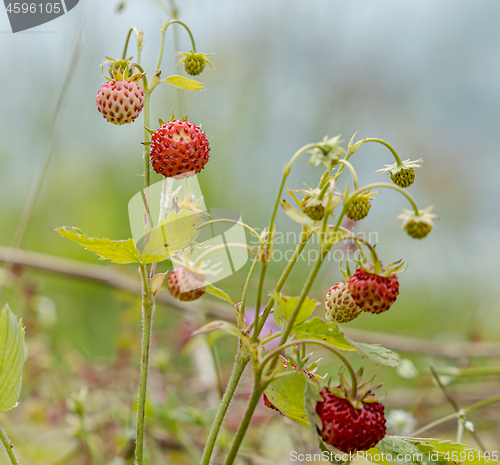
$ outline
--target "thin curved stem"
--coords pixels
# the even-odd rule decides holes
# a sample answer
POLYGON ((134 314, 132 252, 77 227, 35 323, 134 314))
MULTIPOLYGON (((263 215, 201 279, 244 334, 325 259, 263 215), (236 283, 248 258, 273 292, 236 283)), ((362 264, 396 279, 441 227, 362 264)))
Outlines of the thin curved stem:
MULTIPOLYGON (((279 293, 283 287, 288 277, 302 252, 308 242, 312 236, 312 234, 308 234, 303 231, 302 234, 301 239, 294 252, 291 258, 283 272, 278 282, 275 287, 274 291, 279 293)), ((274 304, 274 298, 272 294, 264 310, 262 318, 260 318, 259 325, 257 329, 258 335, 261 332, 265 322, 267 319, 274 304)))
POLYGON ((362 193, 368 190, 380 187, 381 188, 389 188, 397 191, 406 197, 410 203, 414 211, 416 216, 419 216, 419 211, 417 206, 410 194, 409 194, 401 188, 395 185, 386 183, 373 183, 358 189, 352 192, 349 196, 344 202, 343 206, 343 210, 339 216, 338 220, 334 229, 334 233, 339 229, 344 216, 347 210, 347 206, 354 200, 357 195, 362 193))
POLYGON ((359 189, 359 185, 357 175, 355 170, 352 164, 346 160, 344 159, 340 159, 339 158, 338 163, 345 165, 349 170, 351 174, 353 181, 355 190, 359 189))
POLYGON ((414 432, 412 436, 415 437, 420 434, 441 424, 468 414, 474 411, 483 407, 500 401, 500 395, 480 401, 465 409, 462 409, 457 412, 451 414, 434 421, 414 432))
POLYGON ((160 68, 163 57, 166 31, 169 24, 169 22, 167 22, 167 24, 163 27, 161 27, 161 36, 160 49, 156 67, 154 72, 158 72, 160 68))
POLYGON ((282 352, 285 348, 296 345, 304 344, 308 344, 317 345, 325 348, 329 350, 335 354, 344 364, 348 370, 351 378, 352 384, 352 388, 353 398, 356 398, 357 388, 357 379, 354 370, 348 360, 343 356, 339 350, 325 342, 313 339, 301 339, 297 340, 291 341, 285 343, 281 345, 277 348, 267 354, 263 359, 260 365, 264 370, 265 365, 282 352))
POLYGON ((122 55, 122 60, 125 60, 126 58, 127 51, 131 34, 134 31, 137 37, 137 30, 135 27, 131 27, 128 32, 125 43, 124 48, 122 55))
POLYGON ((7 438, 2 428, 0 428, 0 439, 4 446, 8 456, 12 465, 18 465, 16 458, 11 445, 7 439, 7 438))
MULTIPOLYGON (((259 323, 260 309, 262 297, 263 288, 265 275, 265 269, 268 265, 268 261, 264 262, 261 262, 262 271, 261 272, 259 278, 255 311, 254 325, 256 328, 259 327, 259 323)), ((257 331, 254 330, 252 337, 252 341, 255 343, 257 341, 258 335, 257 331)))
POLYGON ((184 27, 188 33, 190 37, 192 45, 192 50, 195 54, 196 52, 196 46, 194 38, 189 28, 186 24, 181 21, 177 19, 173 19, 175 20, 169 20, 165 27, 165 31, 167 29, 170 24, 178 24, 184 27))
POLYGON ((328 253, 328 251, 323 251, 313 267, 299 297, 297 302, 286 327, 283 331, 281 337, 280 344, 285 343, 292 329, 293 325, 302 305, 305 300, 310 289, 322 264, 328 253))
POLYGON ((255 257, 248 274, 246 280, 243 290, 242 294, 240 311, 244 318, 247 297, 249 288, 250 286, 251 279, 260 260, 259 257, 255 257))
POLYGON ((249 251, 257 256, 260 256, 259 251, 254 248, 242 243, 229 243, 225 244, 220 244, 216 246, 212 247, 201 254, 196 258, 196 263, 199 263, 209 255, 217 251, 232 247, 235 248, 240 248, 245 249, 249 251))
POLYGON ((375 142, 383 145, 390 150, 397 163, 398 166, 402 166, 402 161, 401 159, 395 150, 390 144, 383 140, 378 138, 368 138, 364 139, 363 143, 368 142, 375 142))
POLYGON ((230 219, 219 219, 215 220, 212 220, 205 222, 200 225, 198 229, 200 229, 206 226, 207 226, 219 223, 228 223, 238 225, 246 229, 247 230, 256 237, 260 244, 263 242, 259 234, 255 230, 245 223, 230 219))
POLYGON ((214 450, 217 438, 221 427, 230 404, 235 392, 240 379, 248 363, 250 358, 247 352, 240 346, 236 355, 234 367, 226 389, 211 427, 201 461, 201 465, 208 465, 214 450))

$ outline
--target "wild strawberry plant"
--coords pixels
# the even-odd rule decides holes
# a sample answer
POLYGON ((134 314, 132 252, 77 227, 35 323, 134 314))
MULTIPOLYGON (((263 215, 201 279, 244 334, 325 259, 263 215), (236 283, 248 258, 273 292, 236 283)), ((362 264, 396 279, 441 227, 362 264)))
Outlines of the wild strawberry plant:
MULTIPOLYGON (((195 336, 221 329, 239 340, 233 370, 207 438, 201 462, 206 465, 213 459, 218 437, 232 399, 245 369, 250 366, 253 376, 252 392, 225 461, 229 465, 235 460, 259 401, 308 430, 322 451, 330 451, 329 446, 344 453, 367 451, 378 457, 386 453, 377 463, 402 463, 397 454, 422 456, 413 463, 456 463, 451 453, 467 453, 461 463, 482 463, 487 460, 461 443, 463 433, 470 426, 466 419, 468 413, 499 400, 499 396, 487 399, 420 429, 412 436, 387 436, 383 404, 373 380, 363 380, 363 368, 355 372, 347 358, 346 353, 356 353, 368 362, 396 367, 400 360, 385 347, 353 341, 343 334, 340 326, 368 313, 376 315, 390 310, 400 293, 398 275, 404 269, 401 260, 384 265, 375 246, 343 226, 345 218, 358 221, 366 217, 380 189, 389 189, 402 196, 410 207, 397 217, 408 235, 417 239, 425 238, 433 228, 436 217, 431 207, 420 209, 406 189, 415 182, 415 170, 421 161, 403 161, 391 145, 378 138, 351 139, 346 149, 338 136, 307 144, 296 151, 285 165, 269 223, 261 234, 245 223, 231 219, 207 220, 200 206, 204 200, 190 190, 189 179, 199 174, 208 162, 210 149, 208 138, 197 124, 172 115, 168 122, 160 121, 157 130, 150 123, 151 95, 160 84, 168 83, 185 90, 203 89, 201 82, 175 75, 162 79, 161 68, 166 31, 172 25, 184 27, 192 40, 192 51, 180 54, 186 72, 193 77, 202 73, 211 54, 197 53, 194 39, 188 26, 176 19, 169 19, 161 28, 160 52, 156 66, 149 75, 142 63, 143 33, 131 27, 120 59, 108 58, 109 73, 96 98, 97 109, 108 122, 118 125, 134 123, 142 113, 145 128, 143 144, 144 176, 144 234, 140 241, 89 237, 76 227, 59 227, 58 233, 98 255, 103 260, 138 266, 142 284, 142 346, 135 444, 135 464, 145 464, 146 403, 151 338, 156 295, 168 274, 166 285, 171 295, 182 302, 195 301, 208 292, 225 301, 234 310, 234 321, 212 321, 194 332, 195 336), (227 293, 210 284, 219 267, 209 256, 226 247, 245 249, 254 256, 238 302, 234 302, 227 293), (320 302, 308 297, 317 275, 332 249, 353 242, 358 250, 358 258, 342 270, 345 279, 326 290, 324 317, 311 316, 320 302), (295 222, 300 232, 300 241, 273 288, 265 288, 267 270, 272 259, 277 233, 276 219, 281 210, 295 222), (383 144, 394 157, 395 163, 379 170, 390 175, 392 183, 376 182, 361 187, 351 158, 367 143, 383 144), (217 223, 237 224, 254 237, 258 247, 236 242, 214 247, 199 239, 200 230, 217 223), (309 241, 316 242, 319 253, 298 296, 283 295, 281 291, 309 241), (296 162, 305 156, 309 156, 309 165, 323 168, 315 187, 287 186, 288 177, 296 162), (326 350, 343 364, 336 382, 316 374, 318 362, 311 361, 315 348, 326 350), (456 419, 458 426, 456 443, 415 437, 437 424, 456 419), (151 168, 164 177, 159 206, 151 193, 151 168), (157 273, 157 263, 170 260, 174 268, 170 273, 157 273), (137 51, 135 58, 127 58, 128 45, 133 33, 136 39, 137 51), (278 332, 266 332, 266 323, 271 317, 280 328, 278 332), (255 302, 249 302, 249 288, 254 281, 258 284, 255 302), (169 179, 184 180, 184 189, 173 190, 169 179), (342 189, 341 174, 350 175, 350 183, 342 189), (265 347, 271 341, 278 341, 275 349, 265 347), (161 213, 157 219, 151 214, 155 208, 161 213), (249 307, 256 309, 248 319, 249 307), (473 451, 474 461, 467 458, 473 451)), ((19 393, 23 354, 23 330, 6 306, 0 320, 1 349, 4 353, 0 382, 0 410, 14 407, 19 393)), ((17 461, 3 432, 0 436, 14 465, 17 461)))

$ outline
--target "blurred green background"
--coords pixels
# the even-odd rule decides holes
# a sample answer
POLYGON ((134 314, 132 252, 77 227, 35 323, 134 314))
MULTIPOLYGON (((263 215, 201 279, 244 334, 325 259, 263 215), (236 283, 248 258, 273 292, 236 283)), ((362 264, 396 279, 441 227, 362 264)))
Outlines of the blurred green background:
MULTIPOLYGON (((473 2, 462 0, 356 0, 263 1, 189 0, 180 5, 179 16, 193 31, 199 52, 216 54, 210 58, 217 71, 208 69, 199 77, 207 89, 185 94, 185 106, 190 120, 202 126, 212 146, 210 162, 198 177, 208 206, 240 210, 244 221, 260 230, 267 225, 284 164, 300 146, 342 133, 346 146, 351 136, 384 138, 396 148, 402 159, 425 159, 411 192, 421 208, 433 205, 442 220, 424 241, 411 240, 393 219, 408 203, 392 191, 378 194, 369 217, 356 226, 358 232, 376 232, 379 239, 378 250, 386 263, 402 258, 410 267, 401 277, 401 293, 392 311, 378 316, 364 315, 349 325, 355 328, 423 337, 441 341, 498 341, 500 318, 498 263, 500 219, 499 196, 500 52, 499 3, 495 0, 473 2)), ((121 128, 106 123, 96 109, 95 96, 103 80, 99 66, 105 56, 120 57, 129 26, 146 32, 142 66, 154 70, 160 39, 159 23, 168 17, 154 2, 131 0, 119 11, 115 1, 81 0, 79 6, 63 17, 27 32, 11 34, 5 12, 0 14, 2 110, 0 116, 0 246, 10 246, 27 194, 41 169, 43 151, 78 31, 82 28, 83 45, 55 129, 52 160, 22 245, 24 249, 94 263, 97 257, 61 237, 53 230, 61 225, 78 226, 89 235, 123 239, 130 237, 127 203, 142 187, 142 120, 121 128)), ((44 330, 60 360, 74 351, 88 361, 116 358, 126 317, 138 303, 132 296, 101 286, 26 271, 55 321, 44 330)), ((388 180, 373 172, 393 160, 382 146, 365 144, 352 159, 361 184, 388 180)), ((180 113, 176 90, 165 84, 153 93, 152 121, 169 118, 172 109, 180 113)), ((307 166, 307 156, 294 165, 287 187, 315 186, 322 170, 307 166)), ((321 301, 326 290, 341 278, 338 263, 330 262, 323 268, 311 295, 321 301)), ((175 326, 182 314, 160 305, 155 318, 159 335, 175 326)), ((182 73, 174 53, 172 30, 168 31, 162 75, 182 73)), ((237 300, 247 268, 218 284, 237 300)), ((294 271, 287 292, 295 296, 309 270, 304 264, 294 271)), ((11 289, 2 294, 19 316, 26 312, 22 298, 11 289)), ((297 226, 280 211, 277 228, 297 231, 297 226)), ((138 312, 127 330, 136 338, 140 329, 138 312)), ((269 273, 270 282, 280 274, 284 263, 273 263, 269 273)), ((181 51, 190 50, 189 37, 179 28, 181 51)), ((230 364, 232 352, 224 349, 221 360, 230 364)), ((294 243, 280 246, 283 250, 295 247, 294 243)), ((136 54, 132 40, 129 55, 136 54)), ((342 187, 349 177, 340 178, 342 187)))

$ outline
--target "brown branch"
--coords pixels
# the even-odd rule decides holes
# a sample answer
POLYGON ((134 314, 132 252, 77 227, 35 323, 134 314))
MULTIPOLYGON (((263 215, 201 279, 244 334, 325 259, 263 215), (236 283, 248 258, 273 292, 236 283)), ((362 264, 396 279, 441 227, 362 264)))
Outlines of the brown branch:
MULTIPOLYGON (((18 249, 12 250, 6 247, 0 247, 0 263, 10 263, 26 268, 68 278, 92 282, 123 290, 135 294, 141 295, 141 285, 139 277, 119 271, 112 267, 82 262, 35 252, 29 252, 18 249)), ((198 311, 198 305, 194 303, 183 303, 173 298, 165 291, 160 291, 156 297, 157 301, 181 311, 198 311)), ((210 302, 210 315, 224 319, 232 319, 232 313, 227 305, 210 302)))
MULTIPOLYGON (((112 267, 92 264, 34 252, 23 251, 18 249, 12 251, 5 247, 0 247, 0 263, 9 261, 19 266, 64 277, 88 281, 127 291, 136 294, 140 294, 141 288, 139 277, 119 271, 112 267)), ((447 358, 476 357, 500 357, 500 344, 491 342, 442 342, 385 333, 343 328, 344 333, 352 339, 362 342, 373 344, 380 344, 397 351, 432 355, 447 358)), ((198 303, 182 303, 174 299, 165 291, 161 291, 156 297, 158 301, 181 311, 198 311, 198 303)), ((222 304, 211 300, 206 311, 211 317, 232 321, 235 316, 227 304, 222 304)))
POLYGON ((355 329, 347 329, 343 330, 348 337, 355 340, 373 344, 381 344, 391 349, 398 351, 433 355, 446 358, 477 357, 500 357, 500 343, 488 342, 443 342, 385 333, 367 331, 355 329))

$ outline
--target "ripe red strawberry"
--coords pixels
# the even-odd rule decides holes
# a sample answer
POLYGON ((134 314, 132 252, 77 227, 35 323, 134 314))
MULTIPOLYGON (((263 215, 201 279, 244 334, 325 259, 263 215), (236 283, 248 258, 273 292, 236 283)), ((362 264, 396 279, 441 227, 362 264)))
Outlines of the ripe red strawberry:
POLYGON ((349 400, 334 395, 328 388, 319 391, 324 401, 316 403, 316 411, 322 423, 322 429, 318 431, 324 441, 345 453, 368 450, 376 445, 386 434, 384 407, 380 402, 360 402, 360 408, 355 408, 349 400))
POLYGON ((99 111, 107 121, 117 125, 127 124, 132 122, 138 117, 142 110, 145 98, 143 93, 143 89, 135 82, 122 80, 118 81, 110 81, 103 84, 96 97, 96 103, 99 111))
POLYGON ((193 301, 199 299, 205 292, 205 277, 197 274, 181 266, 177 266, 169 275, 168 280, 168 288, 171 295, 175 298, 181 301, 193 301))
POLYGON ((326 296, 325 302, 327 318, 339 323, 345 323, 353 320, 360 314, 361 310, 353 299, 349 291, 347 281, 343 281, 331 287, 326 296))
POLYGON ((193 175, 200 172, 208 161, 210 148, 208 140, 204 132, 197 126, 190 122, 182 120, 173 120, 162 125, 152 136, 152 140, 150 154, 150 158, 153 168, 157 173, 162 174, 167 177, 173 177, 180 179, 193 175))
POLYGON ((374 269, 373 265, 366 266, 357 268, 348 281, 349 291, 353 299, 361 310, 377 314, 387 311, 394 303, 399 293, 399 285, 396 270, 384 270, 379 263, 378 270, 374 269))

